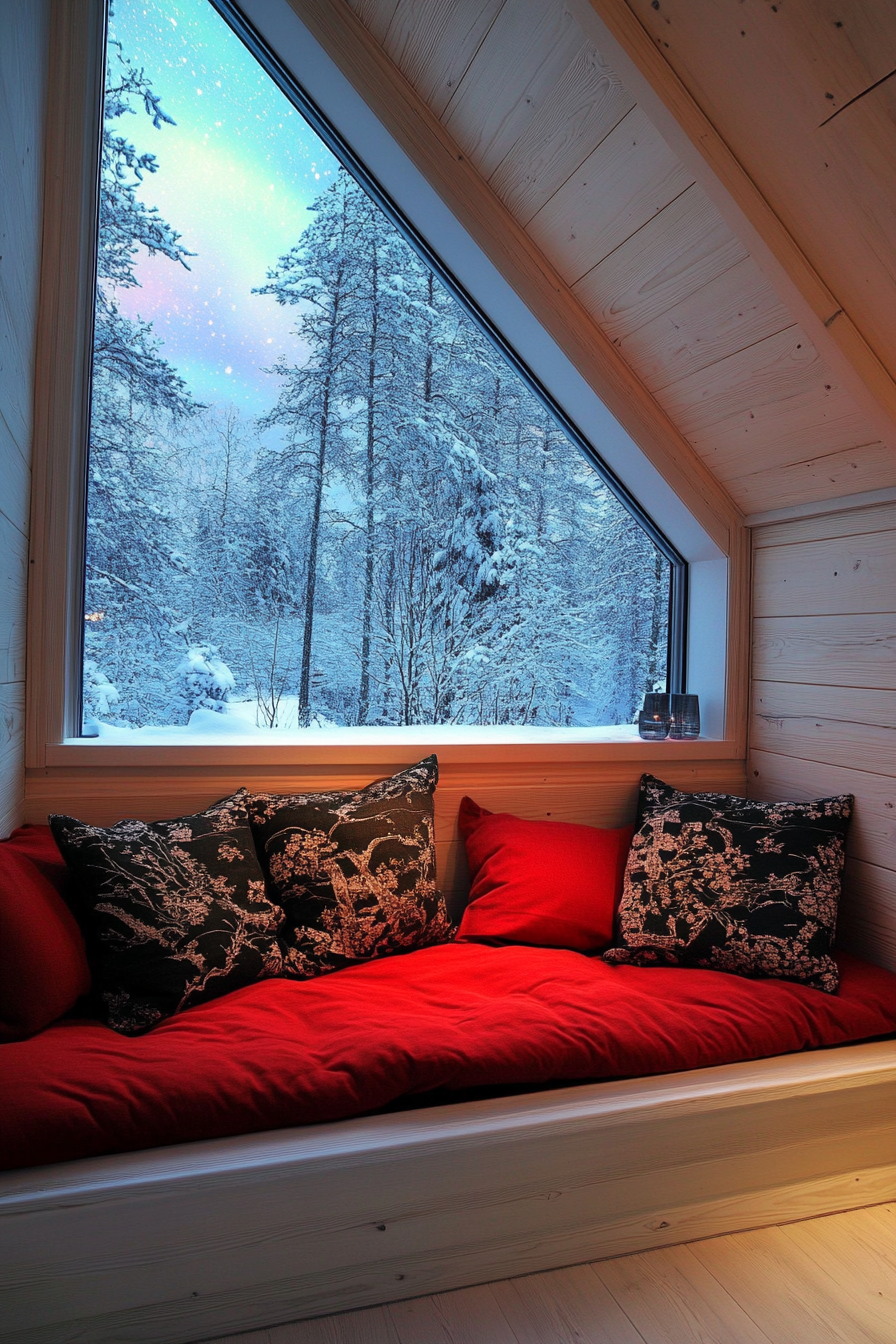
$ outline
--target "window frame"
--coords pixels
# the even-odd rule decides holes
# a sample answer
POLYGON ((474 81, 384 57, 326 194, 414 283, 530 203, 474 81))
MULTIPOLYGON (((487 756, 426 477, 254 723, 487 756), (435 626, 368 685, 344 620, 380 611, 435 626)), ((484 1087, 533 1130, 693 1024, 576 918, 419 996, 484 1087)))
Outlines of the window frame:
MULTIPOLYGON (((102 762, 107 765, 295 761, 359 762, 416 757, 422 745, 436 745, 445 759, 621 759, 658 752, 655 745, 640 743, 630 726, 609 729, 521 730, 519 734, 472 728, 434 729, 349 729, 316 734, 312 742, 293 734, 269 742, 120 746, 76 738, 80 729, 86 469, 106 22, 106 0, 84 0, 76 15, 64 0, 54 0, 40 316, 35 387, 35 428, 29 611, 26 765, 30 768, 102 762)), ((670 685, 684 686, 687 659, 718 640, 718 615, 722 611, 728 639, 712 658, 717 701, 709 734, 699 743, 662 744, 674 757, 743 755, 740 677, 730 658, 732 624, 744 607, 745 533, 728 524, 729 555, 712 539, 697 561, 689 563, 584 434, 524 357, 501 336, 499 327, 351 147, 311 95, 231 0, 210 1, 336 154, 356 174, 422 258, 430 264, 589 459, 616 497, 632 512, 673 566, 670 620, 670 685), (688 577, 704 618, 696 621, 687 601, 688 577)), ((314 55, 333 65, 321 48, 314 55)))

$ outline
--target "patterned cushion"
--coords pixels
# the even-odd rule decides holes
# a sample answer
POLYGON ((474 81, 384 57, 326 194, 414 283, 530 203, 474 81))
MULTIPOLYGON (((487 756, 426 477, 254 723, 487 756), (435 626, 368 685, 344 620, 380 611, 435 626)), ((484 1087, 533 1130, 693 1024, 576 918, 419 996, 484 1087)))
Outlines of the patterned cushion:
POLYGON ((642 777, 638 814, 641 824, 630 849, 619 913, 617 945, 603 954, 607 962, 643 965, 678 965, 798 981, 832 994, 838 987, 838 973, 832 954, 844 856, 845 835, 854 800, 847 795, 806 802, 763 802, 716 794, 680 792, 647 774, 642 777))
POLYGON ((168 1015, 282 971, 282 957, 276 935, 284 913, 268 899, 249 824, 244 789, 197 815, 152 824, 127 819, 109 828, 88 825, 66 816, 49 817, 54 837, 72 873, 89 938, 92 934, 95 977, 110 1027, 127 1035, 137 1035, 168 1015))
POLYGON ((282 938, 285 959, 284 974, 305 978, 378 957, 443 942, 452 934, 443 897, 436 888, 433 825, 433 793, 438 777, 437 759, 433 755, 418 764, 360 790, 297 795, 254 794, 249 801, 251 823, 271 891, 287 913, 282 938))

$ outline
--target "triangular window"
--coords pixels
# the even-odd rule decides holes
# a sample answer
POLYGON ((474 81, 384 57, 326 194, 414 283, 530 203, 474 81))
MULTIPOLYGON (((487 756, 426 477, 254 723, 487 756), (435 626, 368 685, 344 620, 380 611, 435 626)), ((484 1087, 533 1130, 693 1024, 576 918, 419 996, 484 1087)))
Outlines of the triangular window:
POLYGON ((302 99, 274 82, 209 0, 114 0, 108 23, 89 457, 83 695, 85 732, 127 741, 197 733, 227 736, 331 726, 480 725, 583 727, 631 722, 646 689, 665 689, 670 661, 670 586, 679 559, 405 223, 350 170, 351 156, 302 99))

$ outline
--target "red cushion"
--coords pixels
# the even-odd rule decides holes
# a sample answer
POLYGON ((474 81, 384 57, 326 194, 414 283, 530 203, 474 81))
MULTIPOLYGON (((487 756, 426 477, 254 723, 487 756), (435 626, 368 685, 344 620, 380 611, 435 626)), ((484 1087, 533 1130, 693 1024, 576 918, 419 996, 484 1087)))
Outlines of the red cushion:
POLYGON ((621 896, 626 860, 633 833, 631 825, 613 830, 553 821, 529 821, 505 813, 493 814, 466 797, 460 804, 459 829, 465 844, 471 879, 470 897, 457 934, 461 940, 485 938, 586 951, 601 949, 612 941, 614 916, 621 896))
POLYGON ((126 1038, 100 1023, 65 1019, 31 1040, 0 1046, 0 1167, 24 1166, 347 1117, 378 1108, 405 1094, 483 1086, 536 1086, 543 1082, 654 1074, 745 1060, 881 1035, 896 1030, 896 976, 852 958, 840 957, 841 991, 835 995, 776 979, 755 981, 714 971, 607 966, 602 960, 566 950, 451 943, 373 962, 304 982, 268 979, 171 1017, 142 1037, 126 1038))
POLYGON ((83 940, 76 922, 61 894, 67 881, 67 870, 48 826, 24 826, 0 844, 0 1041, 19 1040, 40 1031, 72 1008, 78 998, 89 991, 91 981, 83 940))

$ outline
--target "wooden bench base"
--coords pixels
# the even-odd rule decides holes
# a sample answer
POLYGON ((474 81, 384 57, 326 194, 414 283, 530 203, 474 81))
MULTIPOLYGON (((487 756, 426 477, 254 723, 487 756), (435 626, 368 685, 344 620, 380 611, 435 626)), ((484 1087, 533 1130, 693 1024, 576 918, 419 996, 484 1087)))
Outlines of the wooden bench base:
POLYGON ((888 1041, 653 1078, 604 1083, 90 1160, 0 1176, 0 1341, 6 1344, 53 1344, 88 1339, 94 1344, 182 1342, 879 1202, 896 1198, 896 1042, 888 1041))

